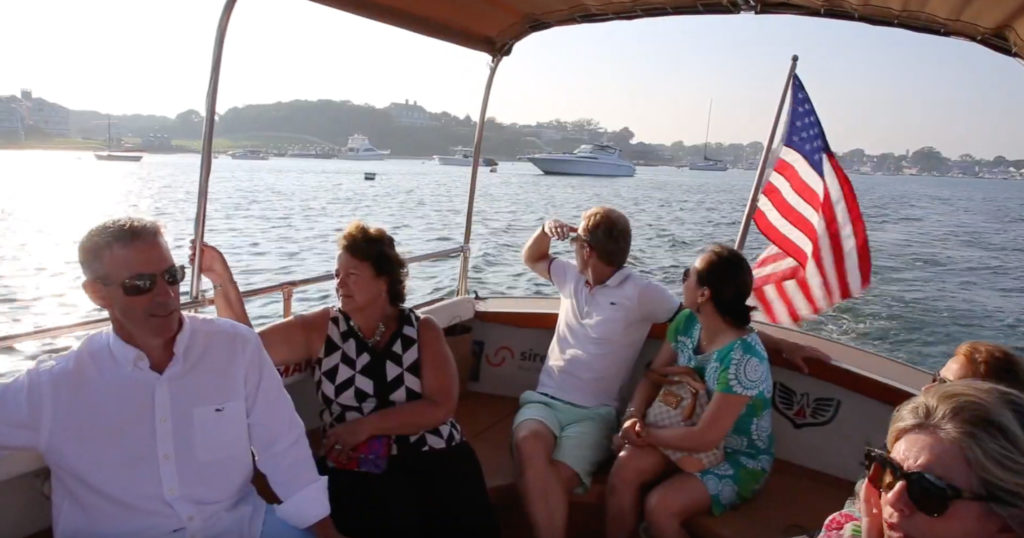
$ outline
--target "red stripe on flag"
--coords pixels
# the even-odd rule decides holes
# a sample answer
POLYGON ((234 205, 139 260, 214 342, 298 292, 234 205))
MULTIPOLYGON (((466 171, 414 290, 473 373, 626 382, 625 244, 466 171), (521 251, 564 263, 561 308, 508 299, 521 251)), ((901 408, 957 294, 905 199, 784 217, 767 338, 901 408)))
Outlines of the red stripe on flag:
POLYGON ((794 227, 798 229, 809 241, 813 242, 817 234, 813 222, 809 221, 806 216, 797 210, 785 197, 779 188, 774 183, 770 183, 764 187, 762 195, 771 202, 771 204, 782 217, 794 227))
POLYGON ((769 255, 763 255, 757 259, 755 266, 755 270, 758 267, 765 266, 789 259, 791 258, 784 252, 780 251, 777 251, 769 255))
POLYGON ((802 265, 806 264, 806 253, 784 233, 776 227, 764 213, 762 209, 758 206, 753 218, 755 225, 766 238, 782 251, 802 265))
POLYGON ((778 158, 773 170, 785 178, 794 192, 810 205, 815 212, 820 212, 821 201, 817 192, 807 183, 807 179, 802 177, 793 165, 782 158, 778 158))
POLYGON ((836 174, 843 193, 850 219, 853 226, 854 237, 857 250, 861 282, 861 287, 866 288, 870 285, 871 263, 870 249, 863 217, 859 207, 858 201, 851 182, 845 172, 840 166, 834 155, 828 154, 829 162, 836 174))
POLYGON ((778 323, 779 318, 772 306, 767 299, 767 297, 763 287, 759 287, 755 286, 752 293, 761 309, 764 314, 765 318, 773 322, 778 323))
POLYGON ((843 300, 852 296, 845 266, 845 256, 842 241, 839 230, 839 225, 833 204, 831 191, 825 190, 822 205, 822 216, 831 250, 836 275, 839 287, 839 299, 843 300))

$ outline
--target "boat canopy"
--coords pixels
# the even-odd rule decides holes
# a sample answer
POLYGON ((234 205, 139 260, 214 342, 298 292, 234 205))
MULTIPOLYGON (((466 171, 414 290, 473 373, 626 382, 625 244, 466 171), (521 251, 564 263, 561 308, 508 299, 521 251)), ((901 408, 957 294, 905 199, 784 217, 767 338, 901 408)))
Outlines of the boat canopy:
POLYGON ((319 3, 367 18, 496 56, 508 55, 515 43, 533 33, 557 26, 675 15, 722 14, 791 14, 861 22, 874 25, 895 27, 930 34, 968 39, 1001 53, 1024 60, 1024 0, 652 0, 642 1, 606 0, 415 0, 312 0, 319 3))

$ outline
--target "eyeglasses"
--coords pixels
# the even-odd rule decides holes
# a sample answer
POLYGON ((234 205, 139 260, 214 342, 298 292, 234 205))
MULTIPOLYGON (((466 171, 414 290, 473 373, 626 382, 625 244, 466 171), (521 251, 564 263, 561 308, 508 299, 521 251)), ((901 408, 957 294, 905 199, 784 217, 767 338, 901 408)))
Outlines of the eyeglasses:
POLYGON ((590 237, 579 233, 578 234, 570 238, 570 243, 574 245, 581 243, 590 244, 590 237))
POLYGON ((931 474, 918 471, 907 472, 884 451, 869 447, 865 449, 865 465, 867 469, 867 481, 873 486, 881 491, 890 492, 899 481, 905 481, 908 497, 917 510, 933 518, 941 517, 948 509, 951 502, 959 499, 1003 504, 1001 500, 986 496, 969 494, 931 474))
POLYGON ((941 370, 936 370, 933 374, 932 379, 932 383, 936 383, 940 384, 949 383, 953 381, 953 380, 946 378, 941 375, 941 370))
POLYGON ((683 272, 682 274, 682 278, 681 280, 684 285, 690 277, 691 275, 691 267, 686 267, 683 272))
MULTIPOLYGON (((162 279, 170 286, 177 286, 184 280, 186 272, 186 265, 173 265, 158 274, 152 273, 142 273, 130 276, 123 280, 119 284, 121 289, 125 296, 134 297, 148 294, 156 288, 158 278, 162 279)), ((114 284, 104 282, 105 286, 114 284)))

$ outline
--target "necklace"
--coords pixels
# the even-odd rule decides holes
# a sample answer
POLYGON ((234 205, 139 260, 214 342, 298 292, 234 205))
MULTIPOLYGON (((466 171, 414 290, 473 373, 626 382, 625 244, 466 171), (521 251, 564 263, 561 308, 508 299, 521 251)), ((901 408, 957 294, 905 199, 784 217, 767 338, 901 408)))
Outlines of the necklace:
POLYGON ((385 331, 385 326, 383 322, 379 322, 374 334, 372 338, 367 339, 360 330, 357 323, 353 319, 352 327, 359 338, 364 340, 371 347, 380 341, 385 331))

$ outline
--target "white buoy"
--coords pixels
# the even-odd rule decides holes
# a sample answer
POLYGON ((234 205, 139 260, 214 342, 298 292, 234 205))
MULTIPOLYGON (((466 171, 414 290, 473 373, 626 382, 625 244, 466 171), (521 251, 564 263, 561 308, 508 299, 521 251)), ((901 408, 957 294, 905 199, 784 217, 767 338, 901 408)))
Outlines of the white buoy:
POLYGON ((364 180, 370 181, 375 180, 376 176, 376 172, 365 172, 364 175, 364 180))

